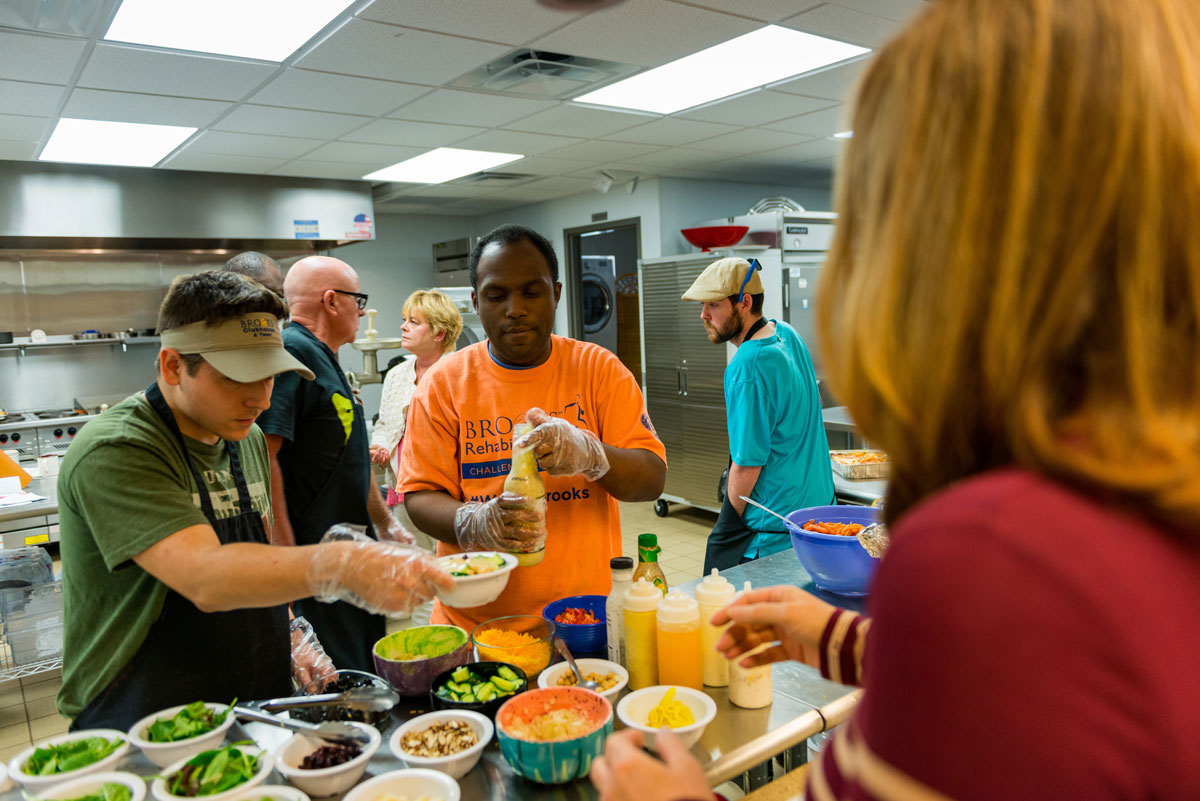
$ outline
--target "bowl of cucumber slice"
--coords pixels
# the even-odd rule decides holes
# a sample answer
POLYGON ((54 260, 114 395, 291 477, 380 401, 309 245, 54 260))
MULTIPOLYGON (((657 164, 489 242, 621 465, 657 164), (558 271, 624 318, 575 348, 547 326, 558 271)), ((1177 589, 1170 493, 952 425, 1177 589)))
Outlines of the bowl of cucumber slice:
POLYGON ((511 573, 517 565, 517 558, 509 553, 494 551, 453 553, 439 557, 437 564, 454 579, 454 588, 447 590, 438 590, 437 598, 448 607, 465 608, 479 606, 496 600, 506 587, 511 573))
POLYGON ((500 706, 511 697, 525 691, 528 687, 526 673, 516 666, 501 662, 486 661, 466 664, 444 672, 435 678, 430 691, 431 706, 435 709, 475 711, 493 719, 500 706))

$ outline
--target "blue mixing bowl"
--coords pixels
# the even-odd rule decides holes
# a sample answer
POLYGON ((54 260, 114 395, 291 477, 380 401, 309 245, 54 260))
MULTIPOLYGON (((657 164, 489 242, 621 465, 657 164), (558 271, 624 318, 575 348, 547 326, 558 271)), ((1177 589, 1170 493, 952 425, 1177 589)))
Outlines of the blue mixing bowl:
POLYGON ((573 656, 579 657, 588 656, 607 658, 606 595, 580 595, 567 597, 554 601, 544 607, 542 614, 545 619, 553 623, 555 634, 566 643, 573 656), (580 608, 591 612, 600 622, 596 624, 567 624, 558 622, 554 619, 568 608, 580 608))
POLYGON ((804 530, 800 527, 811 519, 820 522, 859 523, 865 526, 880 521, 880 510, 868 507, 833 505, 812 507, 796 510, 785 516, 792 524, 790 532, 793 548, 800 563, 812 577, 815 585, 821 590, 845 596, 861 596, 869 594, 871 581, 880 560, 870 556, 856 537, 825 534, 804 530))

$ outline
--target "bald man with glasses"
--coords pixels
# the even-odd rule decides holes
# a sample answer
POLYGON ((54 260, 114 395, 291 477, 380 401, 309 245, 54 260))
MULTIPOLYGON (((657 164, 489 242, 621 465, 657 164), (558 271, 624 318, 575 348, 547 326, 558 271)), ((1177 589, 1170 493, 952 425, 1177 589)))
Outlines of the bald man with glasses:
MULTIPOLYGON (((272 473, 272 505, 275 511, 272 544, 304 545, 316 542, 330 526, 340 523, 358 524, 379 539, 412 543, 412 538, 391 514, 372 479, 365 415, 337 359, 338 348, 355 340, 368 297, 361 290, 355 270, 340 259, 314 255, 298 261, 286 274, 283 289, 291 311, 291 322, 282 335, 286 349, 316 375, 313 381, 276 380, 270 407, 258 420, 266 438, 272 473)), ((371 646, 385 634, 385 620, 344 603, 324 604, 305 599, 295 604, 307 617, 337 667, 372 671, 371 646)))

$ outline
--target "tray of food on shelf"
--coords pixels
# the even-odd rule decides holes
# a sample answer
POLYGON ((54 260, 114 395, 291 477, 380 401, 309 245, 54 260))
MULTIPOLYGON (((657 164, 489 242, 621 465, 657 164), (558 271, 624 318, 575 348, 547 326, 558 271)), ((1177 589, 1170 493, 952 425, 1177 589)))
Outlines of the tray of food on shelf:
POLYGON ((888 458, 886 452, 878 450, 830 450, 830 456, 833 470, 844 478, 853 480, 866 479, 880 479, 888 477, 889 467, 888 458))

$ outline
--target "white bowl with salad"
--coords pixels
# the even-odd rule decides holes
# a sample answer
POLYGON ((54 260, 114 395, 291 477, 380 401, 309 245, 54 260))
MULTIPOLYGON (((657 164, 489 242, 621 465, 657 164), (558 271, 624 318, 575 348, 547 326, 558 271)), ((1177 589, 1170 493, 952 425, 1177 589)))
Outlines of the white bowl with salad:
POLYGON ((143 778, 131 773, 120 771, 114 771, 89 774, 63 782, 37 796, 37 801, 144 801, 146 793, 146 784, 143 778))
POLYGON ((145 717, 133 725, 128 733, 130 743, 140 749, 149 761, 161 768, 219 746, 236 719, 229 706, 218 703, 198 701, 190 704, 172 707, 145 717))
POLYGON ((439 557, 438 564, 454 578, 454 587, 449 590, 439 590, 436 597, 448 607, 465 608, 479 606, 496 600, 505 589, 512 571, 517 565, 517 558, 513 554, 493 551, 467 552, 439 557))
POLYGON ((201 797, 206 801, 230 801, 246 790, 264 783, 274 766, 270 753, 253 743, 239 742, 219 748, 211 749, 178 761, 163 768, 161 775, 151 783, 150 792, 156 801, 179 801, 184 798, 201 797), (219 761, 220 768, 209 774, 208 769, 219 761))
POLYGON ((230 801, 311 801, 310 797, 300 789, 284 785, 260 785, 249 789, 235 795, 230 801))
POLYGON ((52 786, 77 777, 113 769, 129 750, 130 746, 125 733, 110 729, 89 729, 55 736, 22 751, 12 758, 8 765, 10 777, 21 784, 30 795, 40 794, 52 786))

